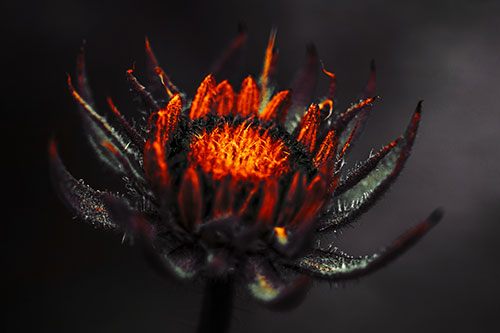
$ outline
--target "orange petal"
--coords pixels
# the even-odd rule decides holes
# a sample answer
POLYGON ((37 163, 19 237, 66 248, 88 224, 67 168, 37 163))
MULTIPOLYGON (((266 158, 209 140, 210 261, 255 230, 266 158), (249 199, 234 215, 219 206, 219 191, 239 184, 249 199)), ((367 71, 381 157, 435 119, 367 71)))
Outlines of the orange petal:
POLYGON ((215 195, 214 204, 214 219, 225 215, 231 213, 233 201, 233 197, 232 193, 234 192, 232 181, 230 175, 221 180, 220 184, 217 188, 215 195))
POLYGON ((254 79, 249 75, 243 82, 239 93, 237 97, 236 108, 236 113, 244 117, 252 115, 257 115, 257 110, 258 112, 260 98, 257 84, 254 79))
POLYGON ((298 133, 297 141, 301 142, 308 151, 312 154, 314 150, 316 141, 317 132, 319 124, 320 108, 315 104, 311 104, 311 105, 301 121, 298 127, 299 131, 298 133))
POLYGON ((156 125, 155 140, 159 142, 163 145, 167 143, 172 133, 176 128, 180 119, 182 108, 182 104, 181 99, 179 94, 175 94, 172 98, 167 105, 167 106, 161 109, 157 112, 158 116, 156 125))
POLYGON ((304 197, 306 185, 306 176, 300 172, 296 172, 292 180, 282 206, 283 207, 280 213, 278 218, 277 225, 281 226, 290 223, 298 209, 302 204, 304 197))
POLYGON ((156 184, 153 187, 160 185, 161 188, 154 188, 160 192, 163 187, 169 183, 170 178, 166 161, 167 153, 167 144, 172 134, 176 129, 179 121, 182 109, 182 104, 179 94, 175 94, 166 106, 151 116, 149 127, 150 137, 147 141, 144 147, 144 167, 147 177, 151 184, 156 184), (153 126, 154 116, 158 116, 153 126))
POLYGON ((325 202, 328 184, 327 183, 321 174, 318 174, 311 182, 307 188, 305 196, 305 200, 297 214, 291 222, 290 225, 297 225, 301 228, 305 228, 309 227, 311 223, 314 219, 319 209, 325 202))
POLYGON ((202 196, 199 177, 197 172, 194 167, 190 166, 186 171, 183 178, 178 196, 179 211, 181 219, 184 225, 188 230, 192 229, 194 225, 201 223, 202 209, 202 196))
POLYGON ((274 28, 271 32, 268 44, 266 50, 263 68, 262 74, 260 79, 261 87, 261 92, 262 100, 267 102, 270 96, 268 96, 269 92, 268 88, 270 76, 274 70, 275 64, 277 59, 277 55, 274 51, 274 47, 276 36, 276 31, 274 28))
POLYGON ((235 98, 235 94, 233 89, 231 85, 225 80, 217 85, 216 89, 215 102, 215 109, 216 113, 222 116, 229 115, 234 107, 235 98))
POLYGON ((258 215, 257 220, 259 224, 268 225, 272 223, 277 202, 278 198, 278 183, 276 179, 271 177, 264 181, 262 197, 262 203, 258 215))
POLYGON ((335 157, 337 148, 338 139, 334 130, 328 131, 328 133, 320 147, 314 158, 314 162, 320 171, 329 173, 333 171, 333 166, 335 161, 335 157))
POLYGON ((330 72, 326 70, 324 66, 323 67, 323 72, 330 78, 330 82, 329 89, 327 97, 328 100, 333 100, 335 95, 336 82, 336 78, 335 74, 330 72))
POLYGON ((271 101, 267 104, 262 112, 259 116, 262 120, 267 121, 275 120, 277 122, 283 125, 290 105, 290 98, 291 94, 290 90, 286 90, 280 92, 273 97, 271 101))
POLYGON ((338 139, 333 129, 327 135, 318 151, 315 156, 314 161, 318 169, 326 178, 327 182, 329 185, 329 193, 332 193, 338 183, 338 179, 339 173, 336 173, 335 166, 337 162, 336 154, 338 142, 338 139))
POLYGON ((204 116, 208 114, 211 110, 214 100, 216 91, 215 90, 216 86, 214 77, 209 74, 200 85, 194 98, 191 105, 191 109, 189 115, 191 119, 196 119, 204 116))

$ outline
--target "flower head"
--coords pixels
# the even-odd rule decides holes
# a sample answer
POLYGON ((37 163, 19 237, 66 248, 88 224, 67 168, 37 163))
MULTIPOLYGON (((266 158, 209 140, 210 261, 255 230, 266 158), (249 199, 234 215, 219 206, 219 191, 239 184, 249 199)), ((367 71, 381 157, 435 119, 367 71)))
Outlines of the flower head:
MULTIPOLYGON (((373 94, 375 74, 374 68, 363 99, 344 112, 334 110, 335 75, 322 68, 330 81, 329 93, 319 103, 304 107, 311 84, 315 79, 318 62, 314 49, 310 48, 306 67, 293 88, 273 94, 269 85, 276 63, 275 36, 272 32, 266 52, 262 75, 258 82, 249 75, 237 90, 225 80, 217 83, 214 75, 208 75, 200 85, 193 99, 189 102, 159 66, 147 40, 146 46, 152 83, 147 87, 140 84, 131 69, 126 72, 132 91, 137 95, 146 123, 134 127, 122 116, 112 101, 108 99, 115 127, 95 110, 85 72, 83 54, 79 56, 76 88, 68 78, 70 91, 78 103, 90 142, 104 163, 124 179, 129 192, 116 194, 91 188, 71 175, 60 161, 54 141, 50 146, 51 166, 55 186, 64 200, 78 217, 100 228, 117 230, 138 241, 159 269, 182 279, 231 277, 247 286, 249 293, 262 302, 274 307, 284 307, 297 302, 305 293, 312 277, 334 281, 361 276, 388 262, 409 247, 440 219, 441 211, 436 211, 423 222, 407 232, 379 253, 362 257, 353 257, 337 250, 326 250, 313 245, 321 233, 340 229, 369 208, 394 180, 404 165, 414 141, 421 114, 420 102, 405 133, 342 177, 341 170, 345 156, 364 124, 376 98, 373 94)), ((246 35, 240 34, 216 68, 222 68, 242 45, 246 35)))

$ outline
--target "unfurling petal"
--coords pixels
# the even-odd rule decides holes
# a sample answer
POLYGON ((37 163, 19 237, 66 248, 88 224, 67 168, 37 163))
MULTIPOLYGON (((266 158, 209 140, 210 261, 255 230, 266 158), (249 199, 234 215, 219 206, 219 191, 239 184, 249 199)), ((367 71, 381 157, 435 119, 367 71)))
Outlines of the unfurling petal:
POLYGON ((420 239, 421 239, 428 230, 439 222, 443 214, 441 210, 437 209, 425 220, 402 235, 391 244, 383 249, 379 252, 370 256, 360 257, 353 257, 341 252, 332 252, 321 250, 316 250, 300 259, 295 264, 295 268, 302 272, 307 273, 320 278, 331 280, 340 280, 360 277, 369 273, 383 266, 396 258, 408 249, 420 239))
POLYGON ((274 50, 274 46, 276 37, 276 31, 274 28, 271 32, 267 48, 266 49, 265 56, 262 73, 260 78, 261 94, 260 92, 262 106, 266 105, 270 99, 271 93, 269 86, 270 79, 276 68, 277 54, 274 50))
POLYGON ((179 207, 181 220, 187 230, 192 230, 193 227, 201 223, 203 204, 202 190, 198 173, 194 167, 189 167, 185 173, 180 188, 178 196, 178 205, 179 207))
POLYGON ((236 106, 236 114, 242 117, 247 117, 253 115, 257 115, 260 100, 259 91, 257 84, 254 79, 250 75, 242 82, 241 89, 237 97, 236 106))
POLYGON ((344 226, 372 206, 376 201, 388 188, 400 173, 408 157, 414 141, 420 118, 421 108, 421 101, 418 105, 404 136, 385 147, 378 153, 369 159, 341 184, 339 192, 335 193, 326 210, 319 219, 318 228, 320 230, 335 229, 344 226))
POLYGON ((311 279, 304 275, 299 275, 291 279, 285 279, 272 267, 270 263, 263 259, 258 257, 250 257, 243 268, 248 288, 252 296, 267 306, 276 310, 284 310, 292 308, 301 302, 305 296, 310 286, 311 279))
POLYGON ((216 89, 215 79, 212 75, 208 75, 204 80, 199 87, 195 96, 192 102, 190 111, 189 116, 192 120, 208 115, 209 114, 215 101, 216 89))
POLYGON ((235 103, 235 99, 236 99, 234 91, 231 85, 225 80, 217 85, 216 89, 215 100, 215 113, 221 116, 226 116, 232 113, 235 103))
POLYGON ((274 121, 279 124, 283 126, 286 118, 291 99, 291 94, 290 90, 286 90, 280 92, 274 96, 271 100, 264 108, 262 112, 258 117, 264 121, 274 121))
POLYGON ((318 105, 312 104, 295 130, 293 135, 296 135, 297 141, 303 144, 304 148, 311 154, 313 153, 315 148, 317 135, 317 131, 319 126, 319 120, 320 111, 318 105))

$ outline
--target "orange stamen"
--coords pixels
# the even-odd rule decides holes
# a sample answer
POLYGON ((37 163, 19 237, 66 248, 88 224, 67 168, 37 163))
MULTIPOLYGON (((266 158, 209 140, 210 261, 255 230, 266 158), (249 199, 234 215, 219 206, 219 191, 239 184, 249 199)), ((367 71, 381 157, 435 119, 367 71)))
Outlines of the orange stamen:
POLYGON ((257 115, 258 110, 259 106, 259 102, 260 98, 257 84, 254 79, 249 75, 243 82, 239 93, 237 97, 236 108, 236 112, 243 117, 246 117, 252 115, 257 115))
POLYGON ((213 76, 209 74, 203 81, 199 87, 191 105, 191 109, 189 115, 191 119, 196 119, 204 116, 208 114, 211 110, 214 100, 216 92, 216 87, 215 80, 213 76))
POLYGON ((236 126, 228 124, 216 128, 210 132, 204 132, 196 136, 191 144, 190 159, 200 165, 204 172, 211 173, 214 179, 221 179, 229 174, 236 180, 253 180, 257 182, 269 177, 278 177, 288 170, 289 166, 288 157, 289 153, 282 142, 274 139, 266 132, 262 133, 245 122, 236 126))

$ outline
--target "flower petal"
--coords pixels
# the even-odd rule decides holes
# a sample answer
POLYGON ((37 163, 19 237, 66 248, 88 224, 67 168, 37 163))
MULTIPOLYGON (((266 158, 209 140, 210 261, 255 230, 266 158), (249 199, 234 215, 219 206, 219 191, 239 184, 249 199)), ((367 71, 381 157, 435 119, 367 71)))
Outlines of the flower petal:
POLYGON ((317 104, 311 104, 307 112, 296 128, 294 132, 294 136, 296 136, 298 142, 302 143, 306 150, 311 154, 314 152, 316 145, 317 132, 319 125, 320 118, 319 120, 320 110, 317 104))
POLYGON ((370 256, 358 257, 353 257, 341 252, 331 252, 318 249, 298 260, 295 264, 295 268, 302 272, 321 278, 331 280, 338 280, 356 278, 367 274, 387 264, 396 258, 408 249, 424 236, 429 229, 438 223, 443 214, 441 210, 437 209, 425 220, 412 228, 379 252, 370 256))
POLYGON ((215 80, 213 76, 209 74, 204 80, 199 87, 195 96, 192 102, 190 111, 189 116, 193 120, 207 115, 211 110, 215 100, 216 91, 216 87, 215 80))
POLYGON ((278 93, 273 97, 269 103, 267 103, 263 110, 259 115, 259 118, 264 121, 274 121, 280 124, 280 125, 284 125, 290 103, 291 98, 291 94, 290 90, 286 90, 278 93))
POLYGON ((242 117, 246 117, 252 115, 257 115, 260 100, 259 91, 257 84, 254 79, 250 75, 242 82, 241 89, 237 97, 236 106, 236 114, 242 117))
POLYGON ((300 303, 305 296, 310 286, 311 279, 304 275, 295 276, 291 279, 280 275, 278 271, 274 269, 268 261, 258 257, 250 257, 245 264, 243 269, 247 283, 248 288, 252 296, 265 305, 276 310, 284 310, 292 308, 300 303))
POLYGON ((273 29, 271 32, 267 48, 266 49, 265 56, 262 73, 259 81, 261 88, 261 94, 260 92, 261 100, 261 109, 268 103, 272 93, 269 87, 270 78, 274 74, 276 67, 277 57, 277 53, 274 49, 274 47, 276 36, 276 29, 273 29))
POLYGON ((215 101, 214 106, 215 104, 215 113, 221 116, 226 116, 232 113, 234 106, 236 97, 233 89, 231 85, 225 80, 218 84, 216 88, 215 101))
POLYGON ((187 230, 192 230, 195 225, 199 225, 201 223, 203 204, 202 190, 198 173, 194 167, 189 167, 186 171, 180 186, 178 197, 178 205, 179 207, 181 220, 187 230))
POLYGON ((348 178, 340 188, 340 192, 335 192, 334 196, 328 205, 327 209, 319 219, 318 228, 321 231, 333 228, 336 229, 345 225, 364 212, 375 203, 378 198, 386 191, 391 183, 396 179, 403 167, 408 157, 414 141, 420 118, 421 108, 421 103, 420 101, 404 136, 390 144, 373 157, 367 160, 352 176, 348 178))

